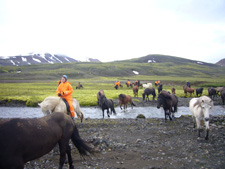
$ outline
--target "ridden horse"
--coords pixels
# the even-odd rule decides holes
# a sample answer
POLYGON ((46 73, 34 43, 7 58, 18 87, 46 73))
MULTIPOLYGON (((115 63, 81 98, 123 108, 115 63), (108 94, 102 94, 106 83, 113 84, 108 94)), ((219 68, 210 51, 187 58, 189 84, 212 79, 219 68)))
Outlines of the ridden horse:
POLYGON ((137 85, 133 87, 133 91, 134 97, 138 97, 138 86, 137 85))
POLYGON ((119 101, 121 110, 122 110, 122 106, 121 108, 122 104, 124 104, 124 111, 127 107, 127 105, 128 101, 131 105, 131 106, 133 110, 133 106, 137 106, 133 103, 132 98, 130 95, 120 94, 119 97, 119 101))
POLYGON ((102 109, 103 115, 103 119, 104 117, 104 111, 106 108, 108 117, 110 117, 109 113, 109 109, 111 109, 111 115, 113 111, 114 114, 116 114, 116 112, 114 108, 114 103, 112 99, 107 99, 105 95, 101 95, 101 93, 98 94, 100 94, 99 105, 102 109))
POLYGON ((130 82, 130 86, 126 81, 125 85, 126 83, 127 87, 133 87, 133 86, 130 82))
POLYGON ((189 92, 191 97, 193 92, 194 95, 194 88, 189 88, 187 85, 185 89, 184 87, 185 98, 187 96, 187 92, 188 94, 189 92))
POLYGON ((161 83, 158 88, 158 95, 163 89, 163 85, 161 83))
POLYGON ((146 102, 148 100, 149 102, 149 95, 152 94, 153 96, 153 100, 155 100, 156 94, 155 95, 155 90, 152 86, 152 88, 147 88, 145 89, 143 95, 142 93, 143 99, 144 102, 145 98, 145 94, 146 96, 146 102))
POLYGON ((174 113, 177 112, 178 100, 177 96, 173 94, 171 94, 166 91, 162 91, 159 95, 157 101, 157 108, 159 109, 161 106, 162 104, 165 114, 165 122, 167 122, 167 115, 169 116, 170 120, 174 119, 174 113), (171 116, 171 112, 172 114, 172 119, 171 116))
MULTIPOLYGON (((62 98, 60 97, 55 97, 52 96, 45 98, 43 102, 37 104, 41 107, 41 109, 44 114, 45 115, 50 114, 56 112, 62 112, 66 114, 68 114, 69 110, 67 109, 69 109, 66 105, 62 98)), ((75 99, 73 97, 73 104, 72 102, 75 111, 79 119, 80 117, 81 121, 82 123, 84 119, 84 117, 83 112, 81 111, 79 102, 75 99)))
POLYGON ((204 121, 206 128, 206 134, 205 139, 208 140, 209 130, 209 117, 210 109, 214 108, 213 107, 213 102, 209 97, 205 96, 201 96, 200 98, 194 98, 190 100, 189 105, 190 111, 191 111, 194 124, 194 128, 195 128, 195 124, 197 124, 198 133, 198 137, 200 138, 201 122, 202 121, 204 121))
POLYGON ((209 97, 211 97, 211 99, 215 100, 213 99, 215 98, 217 94, 216 90, 212 87, 209 87, 208 89, 208 93, 209 97))
POLYGON ((199 94, 201 96, 203 92, 203 88, 201 87, 202 88, 197 88, 196 91, 197 98, 199 94))
POLYGON ((73 120, 67 115, 64 113, 57 112, 41 118, 33 118, 23 119, 19 118, 9 119, 0 120, 0 168, 3 169, 9 168, 12 169, 23 169, 26 162, 33 160, 42 156, 46 154, 52 150, 58 143, 60 152, 59 169, 62 169, 67 155, 70 169, 74 168, 71 154, 71 150, 69 144, 70 138, 78 150, 81 156, 87 155, 90 153, 94 153, 93 149, 86 145, 84 141, 80 137, 78 130, 73 120))
POLYGON ((97 94, 97 96, 98 106, 100 102, 99 101, 101 96, 105 95, 103 90, 102 89, 100 90, 99 91, 97 94))
POLYGON ((172 95, 173 94, 175 94, 175 88, 171 88, 172 95))
POLYGON ((83 85, 82 84, 78 84, 76 87, 76 89, 84 88, 83 87, 83 85))

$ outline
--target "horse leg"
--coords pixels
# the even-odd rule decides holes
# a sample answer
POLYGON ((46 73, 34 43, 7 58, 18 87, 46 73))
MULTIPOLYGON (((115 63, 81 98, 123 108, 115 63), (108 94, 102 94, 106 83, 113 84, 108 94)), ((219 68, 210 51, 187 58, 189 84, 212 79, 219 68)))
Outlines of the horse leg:
POLYGON ((66 159, 66 155, 68 144, 67 142, 67 144, 63 144, 63 140, 62 139, 59 143, 60 153, 59 168, 60 169, 62 169, 66 159))
POLYGON ((71 149, 68 143, 67 151, 66 151, 68 158, 69 165, 69 169, 74 169, 72 158, 71 153, 71 149))
POLYGON ((206 131, 205 141, 206 140, 208 140, 209 132, 209 121, 205 121, 206 131))
POLYGON ((108 117, 110 117, 109 113, 109 109, 108 107, 107 112, 108 117))
POLYGON ((102 109, 103 117, 104 120, 104 109, 102 109))
POLYGON ((164 109, 165 113, 165 124, 167 121, 167 115, 165 110, 164 109))
POLYGON ((201 127, 200 122, 200 120, 196 118, 195 119, 197 126, 198 134, 198 138, 200 138, 200 134, 201 130, 200 125, 201 127))

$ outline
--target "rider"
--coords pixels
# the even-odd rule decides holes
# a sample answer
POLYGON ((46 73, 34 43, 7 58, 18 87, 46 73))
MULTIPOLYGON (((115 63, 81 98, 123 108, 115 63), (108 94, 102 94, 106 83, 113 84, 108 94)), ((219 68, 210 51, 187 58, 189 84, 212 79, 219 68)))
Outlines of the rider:
POLYGON ((74 119, 75 115, 74 110, 72 103, 73 101, 72 97, 73 89, 71 85, 67 80, 68 79, 67 75, 63 75, 61 79, 61 82, 57 89, 57 91, 56 91, 58 96, 63 98, 66 99, 67 103, 68 102, 70 109, 70 111, 72 119, 74 119))
POLYGON ((128 87, 130 87, 131 82, 130 82, 129 78, 127 83, 128 85, 128 87))

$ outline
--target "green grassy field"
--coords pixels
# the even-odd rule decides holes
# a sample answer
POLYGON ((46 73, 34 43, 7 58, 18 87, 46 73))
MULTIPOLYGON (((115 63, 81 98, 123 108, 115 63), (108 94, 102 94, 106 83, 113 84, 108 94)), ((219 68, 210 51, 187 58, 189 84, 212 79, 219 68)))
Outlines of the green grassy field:
MULTIPOLYGON (((218 87, 216 86, 225 86, 225 79, 219 78, 192 78, 160 76, 143 76, 135 75, 137 76, 119 78, 121 77, 97 77, 89 79, 83 79, 69 80, 74 88, 73 96, 80 102, 81 106, 92 106, 97 105, 97 92, 101 89, 105 90, 105 95, 109 98, 114 99, 118 98, 118 95, 122 93, 131 95, 133 98, 133 93, 132 89, 126 88, 125 82, 129 79, 134 82, 137 79, 141 81, 141 83, 152 82, 152 83, 156 80, 160 80, 163 85, 163 89, 170 91, 172 87, 176 88, 176 95, 179 97, 184 97, 183 86, 187 80, 191 82, 193 88, 204 87, 203 95, 208 95, 207 88, 210 86, 218 87), (120 80, 124 87, 117 90, 114 89, 114 81, 120 80), (76 91, 76 85, 80 82, 84 87, 84 88, 76 91)), ((46 97, 51 96, 56 96, 57 80, 53 81, 40 82, 24 83, 0 83, 0 100, 6 100, 10 101, 11 100, 26 101, 26 106, 37 106, 37 103, 43 101, 46 97)), ((144 89, 139 89, 139 97, 142 97, 142 92, 143 94, 144 89)), ((190 97, 188 93, 188 97, 190 97)))

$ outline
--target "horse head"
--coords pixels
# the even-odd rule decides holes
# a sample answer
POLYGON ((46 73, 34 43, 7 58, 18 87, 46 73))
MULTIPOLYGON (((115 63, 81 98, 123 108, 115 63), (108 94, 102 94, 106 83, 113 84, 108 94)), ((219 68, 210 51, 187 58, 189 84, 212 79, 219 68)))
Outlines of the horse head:
POLYGON ((203 96, 199 98, 199 105, 202 109, 202 110, 204 117, 205 121, 209 121, 209 115, 210 111, 213 107, 213 102, 210 98, 206 96, 203 96))
POLYGON ((102 108, 102 106, 107 100, 105 95, 101 95, 99 100, 99 104, 102 108))
POLYGON ((167 100, 171 100, 172 99, 170 95, 167 91, 162 91, 159 95, 157 99, 157 106, 158 110, 161 106, 161 105, 165 105, 167 101, 167 100))

